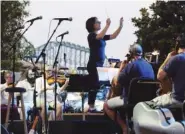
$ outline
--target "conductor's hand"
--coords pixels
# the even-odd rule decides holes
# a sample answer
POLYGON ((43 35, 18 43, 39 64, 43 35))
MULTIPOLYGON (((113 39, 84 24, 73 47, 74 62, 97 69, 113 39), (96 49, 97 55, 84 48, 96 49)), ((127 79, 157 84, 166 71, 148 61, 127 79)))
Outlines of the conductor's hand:
POLYGON ((121 17, 120 20, 120 27, 124 26, 123 25, 123 20, 124 22, 123 17, 121 17))
POLYGON ((106 21, 106 25, 109 26, 110 26, 111 22, 110 18, 109 17, 106 21))

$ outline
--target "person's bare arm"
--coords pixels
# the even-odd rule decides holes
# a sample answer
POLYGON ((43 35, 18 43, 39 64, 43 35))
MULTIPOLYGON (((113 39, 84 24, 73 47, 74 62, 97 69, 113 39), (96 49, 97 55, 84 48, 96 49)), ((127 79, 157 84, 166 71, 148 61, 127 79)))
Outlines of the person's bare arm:
POLYGON ((96 39, 103 39, 109 27, 111 22, 110 18, 109 17, 106 21, 106 25, 102 31, 98 34, 97 33, 96 39))
POLYGON ((117 79, 121 71, 125 68, 128 63, 127 64, 127 60, 123 60, 125 61, 122 61, 118 72, 117 77, 117 79))
POLYGON ((118 28, 114 33, 110 35, 110 39, 115 39, 119 34, 123 26, 123 18, 124 17, 120 18, 120 24, 118 28))
POLYGON ((170 52, 172 53, 169 53, 167 57, 163 63, 160 67, 158 71, 157 78, 157 79, 161 81, 165 79, 167 76, 167 74, 163 69, 167 64, 172 57, 172 55, 173 57, 175 53, 174 52, 170 52))
POLYGON ((67 87, 69 83, 69 79, 66 79, 65 84, 61 87, 60 91, 64 91, 67 87))

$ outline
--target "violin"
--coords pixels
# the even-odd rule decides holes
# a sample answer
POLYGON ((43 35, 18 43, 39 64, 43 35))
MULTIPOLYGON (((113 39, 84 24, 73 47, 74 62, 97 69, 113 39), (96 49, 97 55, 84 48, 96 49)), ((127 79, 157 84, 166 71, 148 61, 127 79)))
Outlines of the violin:
POLYGON ((16 84, 11 83, 9 83, 8 86, 10 88, 17 85, 14 85, 16 84))
MULTIPOLYGON (((64 78, 63 78, 59 76, 58 78, 57 76, 56 82, 60 84, 64 84, 66 80, 65 76, 64 78)), ((56 77, 52 76, 48 78, 47 81, 49 85, 51 85, 55 83, 55 78, 56 77)))

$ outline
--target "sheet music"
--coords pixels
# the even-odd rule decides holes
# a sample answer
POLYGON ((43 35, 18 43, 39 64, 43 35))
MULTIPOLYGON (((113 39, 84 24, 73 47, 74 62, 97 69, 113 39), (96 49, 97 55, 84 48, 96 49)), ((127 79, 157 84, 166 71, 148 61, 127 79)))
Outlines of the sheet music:
POLYGON ((117 68, 111 68, 108 70, 108 74, 110 82, 112 82, 113 77, 117 76, 118 74, 119 69, 117 68))
POLYGON ((109 81, 108 69, 110 68, 97 67, 98 74, 99 78, 99 81, 109 81))
POLYGON ((111 68, 97 67, 99 79, 99 81, 109 81, 111 83, 112 80, 114 76, 117 76, 119 69, 115 68, 111 68))

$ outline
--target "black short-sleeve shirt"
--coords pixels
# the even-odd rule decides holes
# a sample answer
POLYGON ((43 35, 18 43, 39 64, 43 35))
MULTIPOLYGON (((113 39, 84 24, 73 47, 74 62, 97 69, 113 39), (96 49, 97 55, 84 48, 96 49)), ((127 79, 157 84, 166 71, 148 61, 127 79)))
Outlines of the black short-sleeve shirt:
POLYGON ((103 39, 96 39, 97 34, 95 33, 90 33, 87 38, 88 38, 88 40, 90 51, 90 56, 89 60, 92 61, 96 62, 101 61, 103 61, 104 63, 105 57, 105 49, 106 43, 105 41, 110 39, 110 35, 105 35, 103 39))

